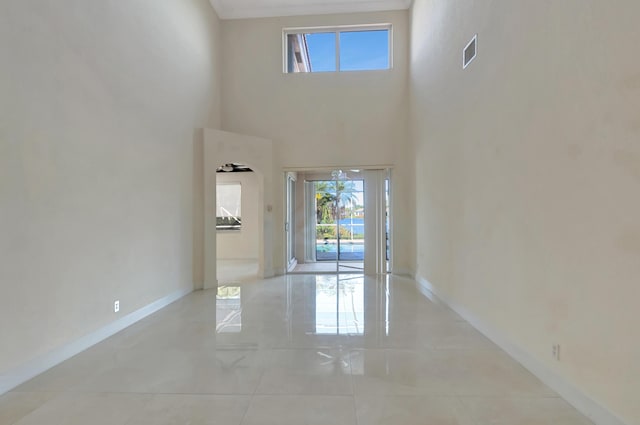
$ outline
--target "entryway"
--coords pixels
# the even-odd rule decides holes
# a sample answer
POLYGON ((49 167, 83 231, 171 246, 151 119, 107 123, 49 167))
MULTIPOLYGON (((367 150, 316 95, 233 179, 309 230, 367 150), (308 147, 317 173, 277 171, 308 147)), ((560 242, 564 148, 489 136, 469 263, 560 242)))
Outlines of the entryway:
POLYGON ((249 165, 237 162, 220 164, 216 171, 216 244, 217 278, 219 285, 227 285, 248 280, 256 280, 258 276, 259 237, 260 221, 259 213, 260 207, 259 200, 263 182, 262 176, 253 170, 249 165))
POLYGON ((285 223, 287 273, 353 273, 379 274, 391 272, 389 235, 390 231, 390 169, 361 169, 351 168, 347 169, 289 171, 285 173, 286 216, 285 223))
MULTIPOLYGON (((273 220, 271 216, 273 209, 273 165, 272 144, 269 140, 212 129, 203 129, 203 153, 196 159, 202 162, 202 202, 201 207, 204 232, 202 264, 203 268, 203 282, 197 289, 208 289, 218 287, 219 279, 231 276, 233 281, 240 280, 230 275, 255 276, 262 278, 274 276, 273 259, 271 253, 273 242, 273 220), (233 193, 233 185, 240 183, 240 194, 242 203, 243 193, 251 197, 237 212, 235 206, 224 206, 227 212, 218 211, 218 183, 226 184, 228 191, 233 193), (238 258, 237 252, 243 239, 243 232, 253 243, 251 250, 247 249, 248 255, 238 258), (254 172, 234 172, 234 168, 250 168, 254 172), (253 216, 254 227, 244 228, 242 224, 249 224, 249 219, 253 216), (227 260, 221 267, 218 275, 218 259, 227 260), (254 180, 243 182, 242 176, 254 176, 254 180), (240 230, 221 229, 221 227, 237 227, 240 224, 240 230), (218 181, 221 175, 228 175, 227 181, 218 181), (254 273, 256 259, 258 273, 254 273), (235 264, 228 262, 238 260, 235 264)), ((238 199, 237 189, 234 196, 238 199)), ((196 234, 200 233, 196 227, 196 234)))

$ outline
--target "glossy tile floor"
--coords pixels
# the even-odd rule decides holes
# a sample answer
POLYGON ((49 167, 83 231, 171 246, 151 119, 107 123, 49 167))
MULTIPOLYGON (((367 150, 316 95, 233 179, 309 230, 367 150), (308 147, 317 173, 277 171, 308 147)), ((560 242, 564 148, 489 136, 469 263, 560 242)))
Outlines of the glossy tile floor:
POLYGON ((295 275, 223 286, 217 291, 198 291, 12 391, 0 398, 0 424, 45 425, 199 424, 290 425, 316 424, 453 425, 586 425, 590 422, 450 310, 429 301, 415 289, 415 283, 407 279, 382 277, 378 280, 351 275, 295 275))

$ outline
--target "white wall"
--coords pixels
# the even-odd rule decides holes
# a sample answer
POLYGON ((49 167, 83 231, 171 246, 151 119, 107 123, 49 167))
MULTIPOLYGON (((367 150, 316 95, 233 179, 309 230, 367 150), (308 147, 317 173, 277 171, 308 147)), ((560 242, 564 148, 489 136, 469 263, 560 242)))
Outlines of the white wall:
MULTIPOLYGON (((223 22, 223 46, 225 54, 222 120, 223 130, 267 138, 273 141, 277 190, 274 212, 276 237, 272 251, 280 272, 284 272, 284 218, 284 212, 283 167, 299 168, 304 167, 313 168, 368 165, 403 165, 395 170, 397 181, 396 235, 404 242, 403 247, 412 247, 411 208, 404 208, 411 203, 412 169, 405 167, 408 162, 407 135, 407 97, 408 11, 238 20, 223 22), (392 23, 394 27, 394 66, 393 70, 337 73, 287 74, 282 73, 282 28, 287 27, 364 24, 369 23, 392 23)), ((397 270, 408 272, 413 264, 412 249, 407 249, 396 261, 397 270)))
POLYGON ((220 125, 219 21, 206 0, 181 0, 112 2, 69 0, 41 1, 5 0, 0 3, 0 295, 0 373, 80 337, 166 295, 193 287, 194 253, 194 182, 201 166, 194 168, 194 129, 220 125), (120 315, 113 314, 113 300, 121 301, 120 315))
POLYGON ((410 90, 411 128, 417 167, 417 277, 427 279, 443 294, 501 333, 543 364, 631 424, 640 424, 640 339, 637 335, 640 263, 640 56, 636 55, 640 3, 634 0, 607 2, 597 0, 456 2, 444 0, 416 0, 413 7, 410 90), (467 70, 461 70, 462 48, 478 32, 479 56, 467 70), (561 362, 551 360, 551 345, 561 343, 561 362))
POLYGON ((241 209, 242 227, 240 231, 218 231, 216 236, 217 244, 217 259, 239 259, 258 260, 259 236, 259 217, 258 212, 261 207, 259 204, 259 184, 262 184, 257 173, 252 172, 244 172, 240 173, 217 173, 217 184, 234 183, 241 183, 241 209))

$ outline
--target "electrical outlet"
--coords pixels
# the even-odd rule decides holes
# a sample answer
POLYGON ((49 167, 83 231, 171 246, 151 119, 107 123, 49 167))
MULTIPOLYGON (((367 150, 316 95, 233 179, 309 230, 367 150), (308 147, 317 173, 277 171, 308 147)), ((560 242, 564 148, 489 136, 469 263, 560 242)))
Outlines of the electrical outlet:
POLYGON ((114 303, 114 313, 115 313, 119 312, 120 308, 120 305, 119 300, 116 300, 114 303))
POLYGON ((559 344, 555 344, 553 345, 552 346, 552 356, 555 360, 560 361, 560 346, 559 344))

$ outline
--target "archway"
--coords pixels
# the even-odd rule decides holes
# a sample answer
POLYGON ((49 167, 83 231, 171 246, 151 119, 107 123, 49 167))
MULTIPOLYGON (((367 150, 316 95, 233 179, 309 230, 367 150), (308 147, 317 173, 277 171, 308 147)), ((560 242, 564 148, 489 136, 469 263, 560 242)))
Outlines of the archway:
POLYGON ((216 252, 217 280, 220 285, 226 285, 254 279, 258 276, 258 263, 260 216, 259 218, 260 205, 259 194, 263 187, 263 176, 259 172, 254 172, 250 165, 238 162, 220 164, 217 169, 216 188, 216 252))
POLYGON ((257 231, 258 241, 258 276, 263 278, 273 276, 273 261, 270 248, 273 238, 273 192, 272 187, 273 163, 272 144, 270 140, 211 129, 204 129, 204 235, 204 289, 217 287, 217 248, 216 203, 217 170, 221 164, 247 164, 259 177, 260 182, 257 189, 259 209, 257 207, 258 225, 257 231))

